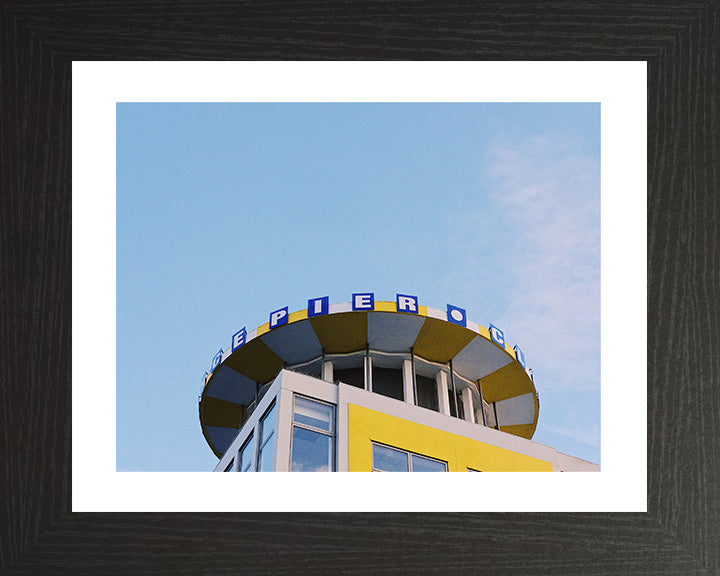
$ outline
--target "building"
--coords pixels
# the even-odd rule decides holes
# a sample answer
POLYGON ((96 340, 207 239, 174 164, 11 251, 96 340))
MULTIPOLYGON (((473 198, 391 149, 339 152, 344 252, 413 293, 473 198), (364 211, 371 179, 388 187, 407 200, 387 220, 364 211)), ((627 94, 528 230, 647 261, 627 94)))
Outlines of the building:
POLYGON ((600 467, 531 440, 538 422, 539 401, 534 382, 521 350, 506 343, 503 332, 494 326, 483 327, 468 320, 464 309, 449 305, 445 311, 421 306, 415 296, 397 294, 395 302, 375 301, 373 293, 352 294, 352 302, 330 305, 328 297, 310 299, 306 310, 290 313, 287 307, 269 313, 269 322, 249 333, 244 328, 233 335, 231 346, 214 357, 210 374, 206 375, 198 408, 203 435, 219 460, 216 471, 594 471, 600 467))

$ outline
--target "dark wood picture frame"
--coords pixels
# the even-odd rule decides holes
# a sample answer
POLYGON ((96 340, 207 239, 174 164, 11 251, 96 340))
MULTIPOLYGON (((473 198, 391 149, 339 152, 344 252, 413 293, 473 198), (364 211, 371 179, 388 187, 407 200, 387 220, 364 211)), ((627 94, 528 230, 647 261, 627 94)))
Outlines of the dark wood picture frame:
POLYGON ((392 573, 428 573, 533 575, 720 574, 720 101, 720 12, 718 0, 679 2, 460 2, 239 2, 106 2, 97 4, 8 0, 0 8, 0 335, 0 573, 19 574, 392 573), (71 513, 71 223, 71 64, 73 60, 646 60, 648 65, 648 513, 408 514, 129 514, 71 513))

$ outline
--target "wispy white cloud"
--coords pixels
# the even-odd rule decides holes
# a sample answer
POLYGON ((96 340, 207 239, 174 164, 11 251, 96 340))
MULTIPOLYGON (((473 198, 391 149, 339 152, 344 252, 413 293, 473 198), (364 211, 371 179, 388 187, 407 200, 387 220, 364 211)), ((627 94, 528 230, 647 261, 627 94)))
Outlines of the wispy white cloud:
POLYGON ((499 319, 509 338, 522 346, 542 388, 587 390, 599 388, 600 307, 600 186, 598 161, 580 151, 576 143, 556 136, 534 136, 520 143, 510 143, 494 147, 491 156, 492 175, 495 186, 490 193, 490 200, 504 215, 502 221, 514 234, 507 253, 514 263, 509 267, 507 307, 499 319))
POLYGON ((595 448, 600 448, 600 430, 599 426, 595 425, 589 427, 578 424, 558 427, 549 427, 548 429, 552 432, 571 439, 577 442, 582 443, 595 448))

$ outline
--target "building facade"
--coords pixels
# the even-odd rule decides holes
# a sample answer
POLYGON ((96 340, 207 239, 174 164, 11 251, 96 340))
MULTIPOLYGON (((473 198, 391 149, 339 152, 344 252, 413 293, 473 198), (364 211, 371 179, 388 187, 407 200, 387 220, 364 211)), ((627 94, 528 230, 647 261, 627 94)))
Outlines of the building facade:
POLYGON ((215 471, 594 471, 599 466, 565 454, 531 440, 537 425, 539 404, 534 382, 521 350, 506 343, 503 332, 491 324, 488 329, 468 320, 464 309, 449 305, 445 311, 421 306, 415 296, 397 294, 395 302, 376 302, 372 293, 359 293, 348 303, 330 304, 327 297, 310 299, 307 309, 289 314, 287 307, 271 312, 268 323, 249 333, 244 328, 233 335, 231 347, 214 356, 211 373, 206 375, 198 409, 203 434, 219 461, 215 471))

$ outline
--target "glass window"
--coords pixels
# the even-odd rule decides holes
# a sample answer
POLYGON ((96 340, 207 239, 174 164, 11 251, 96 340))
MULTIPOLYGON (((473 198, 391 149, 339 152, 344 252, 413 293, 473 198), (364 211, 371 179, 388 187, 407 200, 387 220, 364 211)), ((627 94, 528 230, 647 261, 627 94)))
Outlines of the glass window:
POLYGON ((415 454, 411 454, 411 464, 413 472, 442 472, 447 471, 447 463, 415 454))
POLYGON ((334 378, 335 383, 341 382, 361 389, 365 387, 365 381, 364 370, 361 366, 357 368, 339 369, 334 370, 334 378))
POLYGON ((333 407, 329 405, 316 402, 310 400, 296 395, 295 399, 294 422, 298 424, 302 424, 323 430, 328 432, 332 431, 332 423, 333 407))
POLYGON ((261 421, 261 445, 274 433, 275 421, 275 405, 273 404, 270 409, 266 412, 261 421))
POLYGON ((251 435, 240 450, 239 457, 239 471, 244 472, 253 471, 254 441, 254 436, 251 435))
POLYGON ((340 355, 328 355, 324 357, 326 361, 331 361, 333 365, 333 379, 335 383, 341 382, 359 388, 364 389, 366 376, 365 371, 365 351, 340 355))
MULTIPOLYGON (((450 416, 457 417, 457 413, 456 408, 457 404, 454 399, 453 394, 452 387, 450 382, 448 382, 448 386, 447 395, 450 413, 450 416)), ((457 398, 457 396, 454 397, 457 398)))
POLYGON ((274 470, 273 454, 275 438, 273 434, 266 442, 261 449, 258 460, 258 471, 263 472, 269 472, 274 470))
POLYGON ((296 365, 288 366, 288 369, 320 379, 322 370, 322 364, 321 359, 316 359, 311 361, 296 365))
POLYGON ((374 471, 399 472, 405 472, 409 471, 408 456, 406 452, 385 446, 373 443, 372 448, 372 468, 374 471))
POLYGON ((255 399, 256 404, 259 404, 269 389, 271 384, 273 383, 270 382, 263 385, 258 389, 257 396, 256 401, 255 399))
POLYGON ((377 367, 373 365, 372 370, 372 392, 403 401, 404 398, 403 383, 403 375, 400 369, 377 367))
POLYGON ((229 463, 224 470, 224 472, 228 472, 232 471, 234 464, 234 459, 231 459, 229 463))
POLYGON ((323 434, 294 425, 293 429, 292 442, 293 446, 292 451, 291 471, 304 472, 321 472, 332 471, 333 453, 333 437, 323 434))
POLYGON ((459 393, 455 396, 457 396, 457 404, 458 412, 457 417, 461 419, 464 419, 464 405, 461 394, 459 393))
POLYGON ((266 413, 261 420, 260 440, 261 438, 258 460, 258 471, 262 472, 271 471, 275 468, 273 459, 274 453, 274 442, 275 438, 274 434, 275 422, 275 403, 266 413))
POLYGON ((334 471, 334 406, 302 397, 296 396, 294 400, 294 408, 291 459, 291 471, 334 471))
POLYGON ((442 461, 388 446, 372 443, 372 471, 395 472, 447 472, 447 463, 442 461))
POLYGON ((437 385, 435 380, 431 378, 416 374, 417 405, 438 412, 437 391, 437 385))

